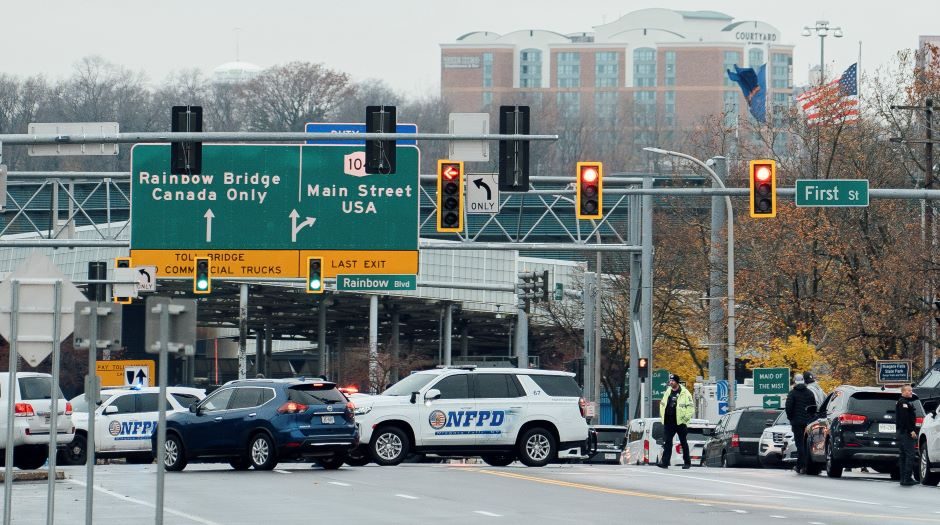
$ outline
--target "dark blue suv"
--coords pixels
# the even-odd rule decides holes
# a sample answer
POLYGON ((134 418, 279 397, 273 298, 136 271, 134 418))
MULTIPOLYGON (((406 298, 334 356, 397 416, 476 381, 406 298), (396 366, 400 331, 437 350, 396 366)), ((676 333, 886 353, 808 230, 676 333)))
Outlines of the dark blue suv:
MULTIPOLYGON (((190 461, 227 462, 237 471, 253 467, 258 470, 272 470, 279 461, 309 458, 326 469, 338 469, 342 464, 347 452, 358 445, 359 433, 354 418, 354 405, 329 381, 301 379, 254 379, 229 381, 197 404, 191 405, 189 411, 167 415, 165 469, 180 472, 190 461)), ((156 432, 152 438, 152 449, 156 458, 156 432)))

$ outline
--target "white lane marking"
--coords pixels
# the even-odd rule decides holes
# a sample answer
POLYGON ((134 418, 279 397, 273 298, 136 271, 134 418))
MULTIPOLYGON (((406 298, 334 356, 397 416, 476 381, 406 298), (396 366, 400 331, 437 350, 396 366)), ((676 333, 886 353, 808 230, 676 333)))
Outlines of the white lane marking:
POLYGON ((501 517, 502 515, 486 511, 479 510, 475 511, 474 512, 474 513, 490 517, 501 517))
POLYGON ((733 512, 741 514, 746 514, 747 512, 746 510, 736 509, 732 509, 732 513, 733 512))
MULTIPOLYGON (((95 485, 94 490, 121 500, 141 505, 150 508, 155 509, 155 504, 127 496, 95 485)), ((221 524, 189 514, 169 508, 164 505, 164 512, 170 514, 198 523, 205 525, 221 525, 221 524)), ((68 482, 84 487, 88 486, 84 482, 68 478, 68 482)))
POLYGON ((772 518, 779 519, 786 519, 786 516, 778 515, 771 515, 768 517, 772 518))
POLYGON ((395 494, 396 497, 400 497, 401 498, 414 500, 419 499, 418 497, 404 494, 395 494))
POLYGON ((712 504, 702 503, 697 504, 700 506, 707 507, 713 507, 713 505, 712 504))
POLYGON ((331 481, 327 483, 334 485, 347 487, 351 486, 350 484, 342 482, 331 481))
POLYGON ((826 525, 822 522, 809 522, 809 525, 826 525))
POLYGON ((672 474, 661 472, 650 472, 655 475, 677 477, 714 483, 718 483, 744 487, 752 489, 758 489, 768 491, 772 491, 809 497, 816 499, 826 499, 845 502, 863 504, 867 505, 882 506, 882 503, 873 502, 828 496, 818 494, 795 491, 757 485, 734 482, 710 478, 705 478, 687 475, 672 474))
POLYGON ((292 472, 284 470, 279 469, 275 469, 274 472, 281 474, 292 474, 292 472))

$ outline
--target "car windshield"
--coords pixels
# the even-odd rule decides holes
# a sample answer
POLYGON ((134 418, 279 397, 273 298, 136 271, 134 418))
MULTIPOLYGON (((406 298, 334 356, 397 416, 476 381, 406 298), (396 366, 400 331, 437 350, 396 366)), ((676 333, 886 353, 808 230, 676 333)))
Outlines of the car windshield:
POLYGON ((764 429, 778 417, 778 412, 773 410, 756 410, 754 411, 746 411, 741 414, 741 418, 738 429, 738 435, 750 437, 759 437, 762 433, 764 429))
POLYGON ((706 437, 704 434, 704 428, 687 428, 687 439, 690 440, 704 441, 708 439, 706 437))
POLYGON ((774 425, 790 425, 790 424, 789 420, 785 411, 780 413, 776 420, 774 421, 774 425))
MULTIPOLYGON (((28 376, 16 378, 20 387, 21 399, 26 400, 37 400, 52 399, 51 393, 52 391, 52 378, 48 376, 28 376)), ((61 399, 65 397, 59 389, 58 396, 61 399)))
MULTIPOLYGON (((896 408, 896 404, 901 394, 894 392, 856 392, 849 398, 848 411, 869 416, 880 417, 889 412, 893 414, 896 408)), ((923 409, 919 400, 914 400, 915 411, 918 416, 924 416, 923 409)))
POLYGON ((346 402, 345 396, 333 385, 317 384, 301 384, 292 386, 288 390, 288 396, 289 400, 298 402, 304 404, 332 404, 346 402))
POLYGON ((609 443, 622 448, 626 442, 626 434, 624 430, 597 430, 597 439, 598 443, 609 443))
POLYGON ((432 380, 438 376, 435 374, 413 374, 396 383, 381 394, 384 396, 409 396, 414 392, 419 391, 432 380))

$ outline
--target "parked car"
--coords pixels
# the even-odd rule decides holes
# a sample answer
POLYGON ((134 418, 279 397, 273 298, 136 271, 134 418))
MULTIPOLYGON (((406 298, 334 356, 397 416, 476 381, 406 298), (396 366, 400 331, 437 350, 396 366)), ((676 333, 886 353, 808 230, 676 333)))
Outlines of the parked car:
MULTIPOLYGON (((705 445, 710 437, 706 433, 711 434, 716 425, 710 423, 704 419, 692 419, 687 427, 687 442, 689 446, 690 460, 693 465, 703 466, 703 454, 705 445)), ((682 454, 681 444, 676 436, 673 441, 673 452, 670 458, 670 465, 674 466, 683 464, 684 458, 682 454)), ((661 462, 664 438, 659 439, 660 451, 656 459, 657 462, 661 462)))
POLYGON ((759 450, 758 455, 761 466, 766 467, 777 467, 783 465, 784 452, 787 442, 788 434, 792 440, 792 428, 789 420, 785 412, 781 412, 771 426, 764 429, 759 442, 759 450))
MULTIPOLYGON (((13 449, 13 466, 23 470, 29 470, 41 467, 48 458, 49 445, 51 436, 52 378, 51 374, 31 372, 17 372, 16 377, 12 441, 13 449)), ((75 429, 72 419, 72 407, 59 389, 57 397, 56 443, 60 448, 73 440, 75 433, 75 429)), ((8 405, 6 400, 9 390, 10 372, 1 372, 0 377, 0 398, 4 398, 0 405, 0 437, 0 457, 4 456, 7 443, 8 405)))
MULTIPOLYGON (((151 452, 151 435, 156 429, 159 416, 158 400, 160 387, 102 389, 99 403, 95 411, 95 427, 96 457, 107 458, 124 458, 129 463, 151 463, 154 458, 151 452)), ((76 428, 74 439, 60 453, 61 463, 69 465, 84 465, 87 459, 88 420, 89 408, 85 393, 70 400, 73 407, 73 418, 76 428)), ((168 415, 175 412, 187 412, 190 405, 205 398, 205 389, 171 386, 167 388, 166 409, 168 415)))
POLYGON ((781 463, 786 468, 791 468, 796 465, 798 458, 798 452, 792 430, 786 433, 783 449, 781 463))
POLYGON ((940 400, 940 359, 938 359, 913 386, 914 393, 924 402, 934 399, 940 400))
POLYGON ((596 432, 597 440, 597 445, 596 452, 583 461, 585 463, 597 463, 620 464, 624 462, 624 454, 627 444, 627 427, 615 425, 592 425, 591 428, 596 432))
POLYGON ((625 462, 629 464, 641 465, 654 463, 661 455, 661 443, 664 435, 662 421, 658 418, 637 418, 630 421, 628 428, 628 441, 625 462))
POLYGON ((737 467, 742 466, 759 466, 759 441, 764 429, 772 425, 782 411, 773 409, 766 409, 758 407, 748 407, 735 410, 721 417, 710 439, 705 446, 705 466, 737 467))
MULTIPOLYGON (((899 455, 896 440, 896 424, 895 407, 901 390, 844 385, 836 388, 818 409, 818 418, 807 426, 806 437, 808 459, 807 474, 817 474, 824 468, 829 477, 841 477, 845 468, 870 467, 880 472, 889 472, 894 480, 899 477, 897 462, 899 455)), ((919 425, 923 420, 924 412, 920 400, 914 400, 919 425)))
POLYGON ((922 403, 926 414, 923 421, 918 438, 919 459, 917 472, 921 483, 925 485, 936 486, 940 483, 940 415, 938 409, 939 402, 934 399, 922 403))
MULTIPOLYGON (((354 405, 330 381, 302 379, 254 379, 230 381, 198 403, 190 405, 188 411, 173 413, 167 416, 164 464, 167 470, 180 471, 191 461, 227 462, 237 471, 253 467, 258 470, 272 470, 278 462, 290 459, 310 458, 325 469, 336 469, 341 466, 348 451, 358 445, 359 434, 354 415, 354 405)), ((151 452, 156 456, 157 436, 155 431, 151 438, 151 452)))

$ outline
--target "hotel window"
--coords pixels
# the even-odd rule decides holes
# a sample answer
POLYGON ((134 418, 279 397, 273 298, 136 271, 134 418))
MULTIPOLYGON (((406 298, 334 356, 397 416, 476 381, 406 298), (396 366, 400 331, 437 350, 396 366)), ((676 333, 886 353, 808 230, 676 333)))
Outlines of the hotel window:
POLYGON ((492 104, 493 94, 492 92, 488 92, 486 91, 482 93, 482 103, 484 108, 492 104))
POLYGON ((789 93, 773 93, 772 103, 773 125, 776 128, 781 128, 786 125, 791 105, 791 97, 789 93))
POLYGON ((663 122, 665 126, 670 127, 675 126, 676 119, 675 118, 676 114, 675 91, 664 91, 664 115, 663 122))
POLYGON ((760 65, 764 63, 763 50, 756 48, 751 48, 748 53, 748 67, 754 68, 756 70, 760 65))
MULTIPOLYGON (((740 52, 735 51, 724 51, 724 61, 723 66, 725 71, 734 71, 734 66, 736 65, 741 66, 740 52)), ((737 83, 730 80, 725 72, 724 77, 724 82, 725 86, 730 86, 737 87, 737 83)))
POLYGON ((665 51, 664 56, 665 61, 664 68, 664 84, 667 86, 674 86, 676 83, 676 52, 672 51, 665 51))
POLYGON ((483 87, 492 87, 493 83, 493 77, 492 79, 493 69, 493 53, 483 53, 483 87))
POLYGON ((651 128, 655 125, 656 115, 656 91, 636 91, 634 94, 634 123, 637 128, 651 128))
POLYGON ((595 103, 595 116, 597 120, 598 127, 604 129, 615 129, 617 126, 618 102, 618 93, 615 91, 599 91, 594 93, 595 103))
POLYGON ((652 48, 639 48, 634 51, 634 87, 642 88, 643 87, 656 87, 656 51, 652 48))
POLYGON ((595 52, 595 87, 602 88, 608 87, 614 88, 619 86, 619 54, 616 52, 595 52))
POLYGON ((537 88, 541 87, 542 66, 541 62, 542 56, 541 50, 536 49, 523 49, 520 54, 520 82, 519 87, 524 88, 537 88))
POLYGON ((557 54, 557 69, 556 73, 557 81, 557 87, 562 88, 575 88, 580 87, 580 53, 574 52, 561 52, 557 54))
POLYGON ((788 89, 792 87, 792 83, 790 78, 792 67, 792 56, 781 53, 772 53, 772 78, 771 87, 777 89, 788 89))
POLYGON ((739 96, 738 91, 726 91, 723 93, 724 105, 724 113, 725 117, 724 124, 726 128, 733 128, 737 126, 739 96))
POLYGON ((559 116, 563 118, 578 118, 580 115, 580 93, 576 92, 559 92, 557 95, 557 102, 559 110, 559 116))

